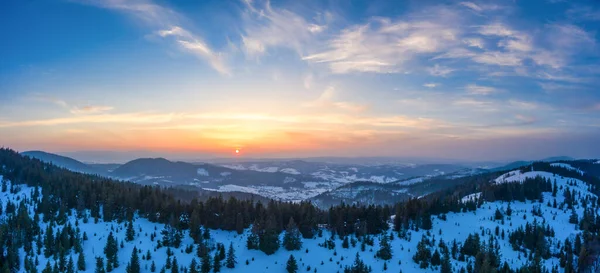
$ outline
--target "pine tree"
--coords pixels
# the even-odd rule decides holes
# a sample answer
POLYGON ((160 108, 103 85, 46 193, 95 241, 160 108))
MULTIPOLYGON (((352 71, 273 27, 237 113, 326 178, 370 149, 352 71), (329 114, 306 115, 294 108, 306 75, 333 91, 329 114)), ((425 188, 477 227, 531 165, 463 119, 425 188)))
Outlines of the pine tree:
POLYGON ((292 254, 289 258, 286 265, 286 269, 288 273, 296 273, 298 269, 297 261, 296 260, 292 254))
POLYGON ((75 268, 73 260, 71 256, 70 255, 67 266, 66 268, 67 268, 66 272, 69 273, 75 273, 75 268))
POLYGON ((96 264, 95 273, 106 273, 104 265, 104 259, 101 257, 96 257, 96 264))
POLYGON ((437 266, 441 264, 441 257, 439 251, 436 249, 433 254, 431 258, 431 265, 433 266, 437 266))
POLYGON ((235 251, 233 247, 232 243, 230 243, 229 248, 227 253, 226 262, 226 267, 231 269, 234 268, 235 268, 236 260, 235 251))
POLYGON ((189 267, 189 272, 187 273, 199 273, 198 270, 198 266, 196 261, 193 257, 191 263, 189 267))
POLYGON ((355 259, 355 260, 352 266, 346 266, 344 269, 344 273, 369 273, 372 271, 370 267, 365 264, 360 258, 359 254, 357 252, 355 259))
POLYGON ((344 238, 342 244, 342 248, 347 248, 345 249, 349 248, 349 243, 348 236, 344 236, 344 238))
POLYGON ((155 272, 156 270, 156 266, 154 261, 152 261, 150 268, 150 272, 155 272))
POLYGON ((126 235, 126 241, 133 241, 135 236, 135 231, 133 227, 133 222, 130 220, 127 226, 126 235))
POLYGON ((218 253, 215 253, 215 255, 213 259, 213 272, 220 272, 221 266, 221 264, 218 253))
POLYGON ((108 236, 106 245, 104 249, 104 254, 106 255, 107 263, 107 272, 111 272, 113 268, 117 268, 119 266, 118 259, 118 247, 117 242, 114 237, 112 232, 110 232, 108 236))
POLYGON ((446 251, 441 262, 440 273, 451 273, 453 272, 451 263, 449 253, 446 251))
POLYGON ((173 258, 171 270, 171 273, 179 273, 179 267, 178 262, 176 257, 174 256, 173 258))
POLYGON ((84 271, 86 270, 86 266, 85 257, 83 252, 80 252, 78 258, 77 263, 77 267, 78 271, 84 271))
POLYGON ((296 250, 300 250, 302 247, 301 235, 293 218, 290 217, 286 230, 283 240, 283 245, 285 249, 289 251, 296 250))
POLYGON ((52 255, 53 255, 53 250, 55 246, 54 241, 53 231, 51 225, 49 224, 46 229, 44 239, 44 255, 47 259, 48 258, 52 255))
POLYGON ((569 223, 573 224, 577 224, 579 223, 578 218, 578 216, 574 208, 573 207, 572 212, 569 218, 569 223))
POLYGON ((139 260, 137 247, 134 246, 130 260, 129 264, 127 266, 127 273, 140 273, 141 271, 140 263, 139 260))
POLYGON ((277 223, 273 215, 268 217, 265 228, 266 229, 259 234, 259 249, 266 254, 271 255, 275 253, 279 248, 280 244, 279 237, 279 233, 277 230, 277 223))
POLYGON ((380 242, 380 249, 377 251, 376 256, 384 260, 390 260, 392 257, 392 251, 391 246, 389 242, 389 236, 388 236, 384 234, 380 242))
POLYGON ((211 264, 211 259, 209 253, 205 253, 203 257, 202 256, 201 267, 201 272, 204 273, 209 273, 211 270, 212 265, 211 264))

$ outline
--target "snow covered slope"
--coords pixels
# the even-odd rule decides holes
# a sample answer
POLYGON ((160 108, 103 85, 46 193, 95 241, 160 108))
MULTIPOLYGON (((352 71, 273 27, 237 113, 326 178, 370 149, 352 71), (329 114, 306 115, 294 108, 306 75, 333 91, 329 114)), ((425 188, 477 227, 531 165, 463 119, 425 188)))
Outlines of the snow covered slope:
MULTIPOLYGON (((373 268, 373 272, 383 272, 384 262, 388 272, 439 272, 439 267, 420 268, 412 259, 420 239, 424 236, 435 241, 432 247, 432 251, 439 249, 438 243, 442 238, 447 244, 455 240, 460 243, 465 241, 469 234, 482 234, 483 242, 498 229, 507 234, 526 224, 535 222, 547 225, 555 231, 555 236, 549 239, 550 248, 553 255, 558 251, 557 245, 568 238, 572 240, 581 233, 574 224, 568 223, 571 211, 565 208, 549 206, 545 203, 555 201, 560 204, 565 200, 564 193, 567 189, 578 193, 579 199, 573 210, 579 215, 583 215, 584 207, 592 205, 586 197, 597 197, 588 190, 588 186, 582 181, 567 177, 563 177, 547 172, 526 172, 514 171, 500 176, 495 183, 518 183, 527 178, 542 177, 555 181, 559 189, 555 198, 550 192, 543 193, 544 203, 528 201, 511 203, 512 215, 506 216, 509 204, 505 202, 483 202, 477 210, 471 212, 449 213, 442 217, 433 217, 433 226, 431 230, 408 231, 407 238, 402 239, 395 235, 391 243, 393 258, 386 262, 373 256, 379 247, 380 237, 374 237, 374 246, 367 246, 363 252, 358 243, 355 247, 343 248, 341 238, 335 237, 335 250, 330 250, 318 245, 331 236, 327 231, 323 232, 323 236, 312 239, 304 239, 302 250, 289 252, 281 248, 274 254, 269 256, 259 251, 246 249, 246 239, 250 230, 241 235, 234 232, 218 230, 211 230, 212 241, 222 243, 226 246, 232 243, 236 253, 238 263, 234 269, 223 267, 221 272, 285 272, 285 265, 290 254, 295 256, 299 265, 299 272, 306 272, 308 267, 319 272, 342 272, 345 265, 351 265, 357 252, 362 260, 373 268), (496 210, 502 211, 505 216, 503 221, 494 220, 496 210), (540 208, 541 213, 534 215, 536 208, 540 208)), ((86 259, 86 272, 94 272, 94 257, 102 256, 108 233, 112 231, 119 242, 123 241, 123 246, 118 251, 120 266, 113 272, 124 272, 134 246, 144 254, 148 251, 152 254, 152 260, 140 260, 142 272, 149 272, 150 265, 154 261, 158 272, 164 266, 168 256, 166 247, 157 248, 157 239, 151 240, 152 232, 159 234, 163 226, 138 217, 133 221, 136 232, 135 239, 131 242, 124 241, 126 228, 125 223, 94 221, 84 222, 76 219, 73 212, 68 221, 74 226, 78 226, 82 233, 86 233, 88 240, 82 244, 86 259)), ((528 262, 526 254, 513 250, 507 236, 502 238, 497 237, 500 242, 501 261, 507 261, 511 268, 516 269, 528 262)), ((186 253, 184 247, 193 243, 185 231, 182 246, 178 249, 172 249, 180 266, 188 267, 193 259, 200 262, 194 251, 186 253)), ((20 186, 16 193, 0 192, 4 212, 8 200, 14 203, 31 198, 34 188, 20 186)), ((555 255, 542 262, 549 269, 560 261, 555 255)), ((451 264, 456 271, 467 266, 467 262, 452 259, 451 264)), ((38 272, 42 271, 48 260, 43 255, 38 255, 38 272)), ((464 202, 481 198, 479 192, 463 197, 464 202)), ((40 222, 43 231, 47 223, 40 222)), ((76 254, 66 254, 76 260, 76 254)), ((65 226, 60 224, 55 229, 65 226)))

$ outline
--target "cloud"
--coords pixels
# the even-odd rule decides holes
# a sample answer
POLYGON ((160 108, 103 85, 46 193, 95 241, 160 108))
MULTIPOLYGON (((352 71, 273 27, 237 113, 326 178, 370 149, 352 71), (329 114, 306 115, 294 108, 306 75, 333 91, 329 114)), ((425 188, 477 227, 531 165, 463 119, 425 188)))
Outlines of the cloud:
POLYGON ((486 86, 482 86, 475 84, 470 84, 465 87, 465 88, 469 94, 476 95, 488 95, 498 91, 497 90, 497 89, 493 87, 486 86))
POLYGON ((522 59, 519 55, 511 53, 495 51, 496 52, 486 52, 473 56, 472 60, 478 63, 485 64, 504 66, 520 66, 522 63, 522 59))
POLYGON ((470 47, 474 47, 482 49, 486 48, 485 47, 485 43, 483 39, 479 38, 466 38, 462 40, 464 41, 463 42, 470 47))
POLYGON ((95 114, 109 111, 114 109, 113 107, 109 106, 92 105, 80 106, 73 106, 68 103, 64 100, 56 98, 38 94, 34 94, 33 97, 35 99, 44 101, 49 102, 67 110, 73 114, 95 114))
POLYGON ((73 107, 70 111, 71 113, 76 114, 95 114, 109 111, 114 109, 113 107, 109 106, 96 106, 88 105, 90 106, 77 107, 73 107))
POLYGON ((527 102, 518 100, 511 99, 508 103, 512 106, 519 109, 526 110, 534 110, 539 108, 539 105, 535 103, 531 102, 527 102))
POLYGON ((455 71, 454 69, 436 64, 432 67, 427 68, 428 73, 434 76, 440 76, 444 77, 455 71))
POLYGON ((441 84, 435 83, 426 83, 422 85, 425 87, 430 88, 434 88, 439 86, 441 84))
POLYGON ((301 16, 289 10, 276 8, 267 1, 261 6, 250 1, 243 1, 246 5, 246 14, 241 36, 244 50, 247 56, 256 57, 265 53, 268 48, 275 47, 289 48, 295 51, 301 56, 305 52, 306 48, 311 45, 315 36, 325 31, 327 25, 320 25, 315 22, 310 22, 301 16))
POLYGON ((466 1, 464 2, 460 2, 459 5, 466 7, 477 13, 481 13, 481 12, 497 10, 501 8, 501 7, 497 5, 487 4, 477 4, 472 2, 468 2, 466 1))
POLYGON ((132 16, 143 22, 147 26, 154 29, 158 36, 164 38, 173 38, 175 44, 185 52, 190 53, 207 62, 218 72, 224 75, 230 75, 231 73, 224 61, 224 57, 222 53, 217 53, 199 36, 182 27, 181 24, 187 20, 184 16, 169 8, 154 3, 149 0, 76 0, 77 2, 120 11, 132 16))
POLYGON ((71 124, 107 123, 116 124, 128 124, 132 123, 143 124, 162 123, 170 121, 174 118, 174 114, 158 114, 136 113, 125 113, 123 114, 106 114, 73 116, 71 117, 47 119, 33 120, 0 122, 0 128, 21 127, 46 126, 51 126, 71 124))
POLYGON ((335 87, 330 85, 324 90, 316 100, 305 103, 304 106, 312 108, 337 109, 354 112, 360 112, 366 110, 367 106, 365 105, 347 101, 341 101, 335 98, 339 96, 339 91, 337 91, 335 87))
POLYGON ((327 41, 325 47, 317 53, 304 56, 303 60, 313 63, 326 64, 333 73, 341 74, 357 72, 394 73, 405 71, 404 64, 421 56, 444 51, 458 43, 460 29, 455 26, 460 20, 455 12, 449 9, 437 7, 425 10, 418 14, 410 15, 402 20, 393 20, 386 18, 374 18, 368 23, 361 25, 355 25, 345 28, 331 39, 327 41))
POLYGON ((483 11, 483 8, 476 4, 472 2, 460 2, 459 4, 463 6, 467 7, 475 11, 479 12, 483 11))

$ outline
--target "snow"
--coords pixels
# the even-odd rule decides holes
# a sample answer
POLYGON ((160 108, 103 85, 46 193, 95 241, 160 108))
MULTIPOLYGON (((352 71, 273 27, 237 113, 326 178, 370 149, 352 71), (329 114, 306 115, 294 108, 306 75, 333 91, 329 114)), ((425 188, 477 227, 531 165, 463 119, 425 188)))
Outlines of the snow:
POLYGON ((223 185, 218 187, 218 189, 206 188, 203 189, 207 190, 211 190, 221 192, 243 192, 247 193, 258 194, 258 192, 255 188, 241 186, 229 184, 227 185, 223 185))
POLYGON ((220 192, 241 192, 253 194, 277 200, 297 202, 308 199, 328 191, 330 188, 319 188, 317 183, 313 185, 316 187, 301 187, 303 188, 291 187, 285 189, 281 187, 271 186, 258 186, 254 185, 250 186, 243 186, 229 184, 220 186, 217 188, 202 188, 206 190, 220 192))
POLYGON ((594 163, 595 164, 600 164, 600 160, 594 163))
POLYGON ((571 166, 570 164, 562 163, 552 163, 549 165, 556 167, 564 168, 570 170, 576 171, 582 175, 583 175, 584 172, 571 166))
POLYGON ((224 177, 226 177, 232 174, 230 173, 232 172, 221 172, 220 175, 224 177))
POLYGON ((393 182, 398 180, 399 179, 394 177, 380 176, 371 176, 368 180, 373 182, 380 183, 388 183, 393 182))
MULTIPOLYGON (((433 230, 409 231, 410 240, 401 239, 396 236, 391 242, 393 254, 392 260, 387 262, 388 272, 439 272, 439 269, 421 269, 411 260, 421 236, 431 232, 430 238, 443 239, 447 244, 455 239, 459 242, 463 242, 469 234, 485 232, 484 242, 497 226, 507 234, 505 239, 499 238, 502 261, 507 261, 514 270, 527 262, 527 258, 513 250, 508 240, 508 232, 536 219, 539 224, 544 220, 555 230, 555 237, 549 239, 553 246, 581 232, 568 222, 570 210, 550 207, 544 203, 532 202, 511 202, 512 216, 505 216, 505 223, 491 220, 497 208, 504 212, 508 204, 504 202, 486 202, 474 212, 447 213, 445 221, 437 217, 433 217, 433 230), (541 206, 542 216, 533 216, 531 210, 536 206, 541 206)), ((375 247, 368 246, 365 252, 360 251, 360 245, 346 249, 341 247, 342 241, 337 235, 335 239, 337 256, 332 251, 317 245, 330 237, 329 231, 323 231, 323 238, 303 239, 303 250, 290 252, 281 248, 274 254, 269 256, 259 251, 246 249, 246 240, 249 230, 240 235, 234 232, 219 230, 211 230, 212 240, 228 245, 232 243, 235 250, 238 262, 235 269, 221 268, 222 272, 255 272, 260 273, 285 272, 285 264, 291 253, 298 260, 299 272, 304 272, 308 266, 321 272, 337 272, 346 265, 352 264, 355 254, 359 253, 362 260, 373 268, 373 272, 382 272, 384 261, 374 258, 374 253, 378 248, 379 238, 375 236, 375 247)), ((143 273, 149 272, 150 263, 155 261, 158 273, 167 260, 166 246, 155 250, 156 240, 150 240, 150 234, 156 231, 159 240, 163 224, 151 223, 147 219, 136 217, 134 224, 136 231, 135 241, 124 243, 124 247, 118 250, 120 266, 113 272, 124 272, 134 246, 141 250, 143 255, 149 250, 152 255, 151 261, 139 259, 143 273)), ((111 229, 119 242, 125 238, 125 223, 99 221, 95 224, 91 217, 88 223, 79 220, 78 226, 89 238, 83 245, 86 261, 87 273, 94 272, 94 257, 102 255, 108 233, 111 229)), ((543 193, 544 200, 555 200, 559 203, 564 201, 563 193, 567 188, 574 189, 584 195, 596 196, 589 192, 585 183, 574 178, 564 177, 545 172, 525 172, 513 171, 498 177, 496 183, 518 182, 524 179, 539 176, 555 180, 560 187, 557 197, 552 197, 550 192, 543 193)), ((193 243, 186 230, 181 248, 173 250, 180 266, 188 266, 193 258, 200 262, 193 252, 188 254, 183 251, 185 246, 193 243)), ((279 187, 244 187, 233 185, 220 186, 219 191, 237 191, 256 192, 260 190, 267 190, 280 195, 286 195, 294 191, 285 191, 279 187)), ((21 186, 20 191, 14 194, 8 192, 0 193, 0 198, 6 206, 6 199, 15 202, 19 199, 30 198, 34 188, 21 186)), ((554 257, 543 262, 548 269, 559 263, 558 259, 554 257)), ((46 257, 39 255, 38 273, 42 271, 46 264, 46 257)), ((454 271, 466 266, 466 262, 452 261, 454 271)), ((581 217, 584 207, 581 203, 574 208, 581 217)), ((480 193, 465 196, 462 200, 475 197, 480 193)), ((73 215, 68 220, 74 225, 76 220, 73 215)), ((46 223, 40 222, 43 231, 46 227, 46 223)), ((303 183, 306 187, 319 185, 303 183)), ((21 258, 24 252, 21 248, 21 258)), ((73 255, 74 261, 78 257, 73 255)))
POLYGON ((416 177, 418 178, 414 178, 406 180, 405 180, 398 182, 398 184, 403 185, 410 185, 420 183, 424 181, 426 179, 423 177, 416 177))
POLYGON ((292 177, 285 177, 283 181, 284 185, 285 184, 296 182, 296 179, 292 177))
POLYGON ((223 167, 236 170, 247 170, 247 168, 242 165, 238 164, 239 165, 220 165, 223 167))
POLYGON ((476 199, 480 198, 481 194, 481 192, 477 192, 477 193, 470 194, 466 196, 464 196, 461 200, 461 202, 475 201, 476 199))
POLYGON ((209 176, 209 172, 206 169, 202 168, 198 168, 197 171, 197 175, 202 176, 209 176))
POLYGON ((280 172, 290 174, 297 175, 301 174, 300 172, 295 169, 291 168, 284 168, 278 171, 280 172))

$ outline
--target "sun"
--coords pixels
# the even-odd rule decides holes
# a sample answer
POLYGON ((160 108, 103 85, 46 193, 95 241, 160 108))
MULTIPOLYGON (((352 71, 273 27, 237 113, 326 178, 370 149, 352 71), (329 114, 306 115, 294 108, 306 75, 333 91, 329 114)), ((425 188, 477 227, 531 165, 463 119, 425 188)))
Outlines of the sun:
POLYGON ((237 148, 235 151, 236 154, 239 154, 240 152, 239 148, 238 150, 237 148))

